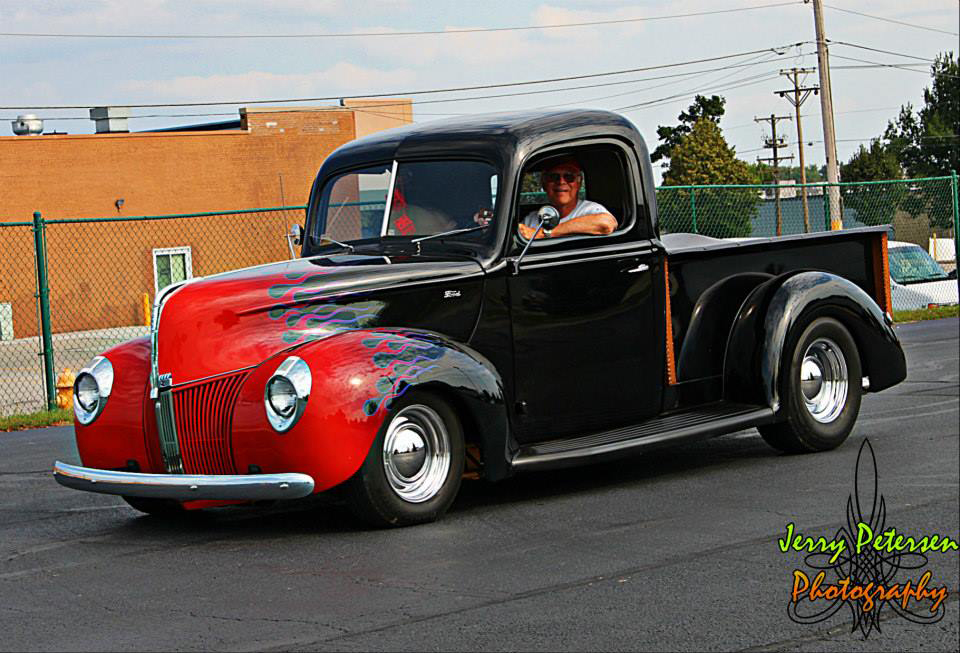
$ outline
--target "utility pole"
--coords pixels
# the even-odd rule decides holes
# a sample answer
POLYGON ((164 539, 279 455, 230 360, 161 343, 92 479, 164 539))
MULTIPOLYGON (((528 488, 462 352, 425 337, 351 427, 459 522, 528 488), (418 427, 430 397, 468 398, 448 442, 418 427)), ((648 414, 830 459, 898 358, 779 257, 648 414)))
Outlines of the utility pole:
POLYGON ((811 93, 818 93, 819 87, 815 86, 803 87, 800 76, 816 71, 813 68, 794 68, 787 70, 781 70, 780 74, 787 77, 793 83, 793 96, 788 95, 789 90, 776 92, 781 97, 786 97, 795 108, 797 132, 797 139, 801 180, 801 189, 804 223, 804 232, 809 233, 810 227, 808 201, 806 185, 807 181, 805 168, 803 136, 801 114, 801 106, 811 93))
POLYGON ((814 8, 815 27, 817 47, 821 105, 827 173, 830 217, 831 221, 831 230, 842 230, 842 217, 840 203, 839 176, 836 148, 836 138, 829 67, 829 58, 823 24, 823 13, 822 0, 812 0, 814 8))
POLYGON ((782 235, 782 213, 780 201, 779 166, 780 161, 789 160, 793 159, 792 155, 784 157, 778 155, 779 149, 787 147, 786 141, 782 137, 778 138, 776 128, 777 122, 781 120, 790 120, 791 116, 778 116, 771 114, 769 118, 754 118, 755 122, 769 122, 771 126, 771 137, 764 140, 764 147, 773 150, 773 157, 763 158, 758 158, 758 162, 772 161, 775 190, 776 216, 777 216, 776 229, 776 234, 778 237, 782 235))

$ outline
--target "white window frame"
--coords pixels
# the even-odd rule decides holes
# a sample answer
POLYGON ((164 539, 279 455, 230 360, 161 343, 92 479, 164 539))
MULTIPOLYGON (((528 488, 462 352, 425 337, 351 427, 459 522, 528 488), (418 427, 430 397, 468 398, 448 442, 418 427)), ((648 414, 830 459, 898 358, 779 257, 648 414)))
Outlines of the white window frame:
POLYGON ((191 246, 180 246, 182 247, 156 248, 152 248, 152 260, 155 294, 159 292, 158 281, 157 259, 158 255, 168 255, 185 254, 185 268, 186 280, 193 279, 192 268, 192 250, 191 246))

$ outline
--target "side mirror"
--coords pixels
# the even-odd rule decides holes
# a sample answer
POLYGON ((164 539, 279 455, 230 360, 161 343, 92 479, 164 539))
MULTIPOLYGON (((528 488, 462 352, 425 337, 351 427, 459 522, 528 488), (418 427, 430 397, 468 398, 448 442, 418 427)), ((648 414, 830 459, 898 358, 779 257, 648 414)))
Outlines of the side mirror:
POLYGON ((291 259, 296 259, 297 255, 295 249, 294 250, 295 245, 301 245, 303 238, 303 228, 298 224, 294 224, 291 228, 289 233, 286 234, 286 239, 287 241, 291 259))
POLYGON ((519 265, 522 259, 540 231, 544 229, 553 229, 560 223, 560 215, 557 209, 550 205, 546 205, 539 209, 538 214, 539 223, 532 237, 529 239, 518 257, 510 261, 510 270, 513 275, 519 274, 519 265))
POLYGON ((560 221, 560 215, 557 209, 549 205, 547 205, 538 210, 538 217, 540 221, 540 228, 543 229, 551 230, 557 227, 560 221))

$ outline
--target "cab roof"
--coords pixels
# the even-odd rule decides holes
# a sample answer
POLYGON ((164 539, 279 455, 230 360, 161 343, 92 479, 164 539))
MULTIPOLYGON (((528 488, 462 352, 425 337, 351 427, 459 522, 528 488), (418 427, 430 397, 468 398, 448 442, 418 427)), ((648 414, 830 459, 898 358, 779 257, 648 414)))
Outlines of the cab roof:
POLYGON ((372 162, 429 156, 451 157, 460 155, 477 156, 502 165, 522 159, 531 151, 546 145, 570 140, 601 136, 615 136, 624 140, 646 158, 647 152, 643 139, 632 123, 622 115, 603 110, 556 110, 482 114, 417 123, 376 133, 348 143, 335 150, 323 164, 320 177, 331 171, 372 162))

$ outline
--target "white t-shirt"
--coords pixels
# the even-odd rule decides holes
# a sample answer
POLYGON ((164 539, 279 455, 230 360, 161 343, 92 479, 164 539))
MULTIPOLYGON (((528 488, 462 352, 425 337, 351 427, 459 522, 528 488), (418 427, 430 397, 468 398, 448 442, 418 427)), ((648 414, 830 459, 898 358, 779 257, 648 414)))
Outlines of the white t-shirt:
MULTIPOLYGON (((609 211, 602 205, 598 203, 586 200, 579 200, 573 211, 565 217, 560 220, 561 224, 573 219, 590 215, 609 213, 609 211)), ((536 210, 524 217, 523 222, 526 226, 536 228, 539 223, 539 218, 536 210)))

